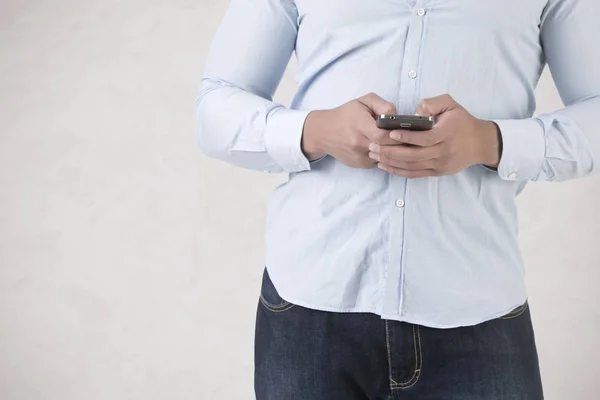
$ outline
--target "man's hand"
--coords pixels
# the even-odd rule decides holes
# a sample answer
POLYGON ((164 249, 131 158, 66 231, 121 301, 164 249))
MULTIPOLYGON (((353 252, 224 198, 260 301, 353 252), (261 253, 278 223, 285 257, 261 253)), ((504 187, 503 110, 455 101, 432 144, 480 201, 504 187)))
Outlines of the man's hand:
POLYGON ((380 145, 399 145, 396 141, 390 138, 390 131, 379 129, 376 125, 376 116, 385 113, 392 114, 396 112, 395 105, 372 93, 331 110, 310 112, 306 120, 302 140, 302 148, 307 157, 311 160, 315 160, 329 154, 346 165, 355 168, 377 168, 377 162, 369 157, 369 146, 373 143, 380 145))
POLYGON ((500 158, 500 140, 497 126, 492 122, 477 119, 468 112, 449 95, 445 95, 424 100, 419 104, 417 111, 419 115, 436 117, 436 124, 432 130, 422 132, 402 130, 392 131, 389 136, 396 141, 396 145, 382 144, 371 144, 369 157, 378 162, 378 167, 390 173, 405 177, 412 178, 455 174, 474 164, 483 164, 493 167, 498 165, 500 158))

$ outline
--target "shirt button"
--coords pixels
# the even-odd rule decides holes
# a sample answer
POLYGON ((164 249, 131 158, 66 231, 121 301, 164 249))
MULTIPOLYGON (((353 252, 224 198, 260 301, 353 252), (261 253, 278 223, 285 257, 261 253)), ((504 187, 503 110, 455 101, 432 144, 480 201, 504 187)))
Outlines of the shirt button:
POLYGON ((508 179, 513 180, 517 178, 517 173, 515 172, 513 172, 508 175, 508 179))
POLYGON ((417 15, 422 17, 423 16, 426 14, 426 10, 421 8, 422 9, 418 9, 417 11, 417 15))
POLYGON ((405 204, 404 200, 400 199, 399 198, 396 202, 396 206, 399 208, 403 208, 405 205, 405 204))
POLYGON ((411 79, 415 79, 417 76, 417 75, 416 71, 412 70, 410 70, 408 75, 411 79))

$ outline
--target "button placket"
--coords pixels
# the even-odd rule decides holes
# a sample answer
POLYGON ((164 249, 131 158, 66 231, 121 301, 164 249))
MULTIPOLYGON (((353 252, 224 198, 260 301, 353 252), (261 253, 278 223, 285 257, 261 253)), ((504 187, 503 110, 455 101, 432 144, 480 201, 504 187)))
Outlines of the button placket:
MULTIPOLYGON (((409 198, 410 180, 393 175, 390 180, 391 190, 395 203, 391 206, 395 207, 390 223, 389 264, 387 268, 386 294, 384 298, 383 313, 392 316, 402 315, 403 267, 405 248, 405 234, 404 230, 409 198)), ((419 72, 419 58, 421 50, 421 40, 425 22, 426 11, 423 0, 413 1, 414 10, 408 30, 402 66, 398 112, 404 114, 413 114, 416 107, 419 72)))

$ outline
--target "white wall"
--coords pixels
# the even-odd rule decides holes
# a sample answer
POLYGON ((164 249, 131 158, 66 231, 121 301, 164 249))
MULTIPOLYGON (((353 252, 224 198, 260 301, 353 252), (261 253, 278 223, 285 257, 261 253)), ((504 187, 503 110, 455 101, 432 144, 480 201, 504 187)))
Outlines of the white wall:
MULTIPOLYGON (((284 177, 244 171, 204 158, 197 149, 193 129, 193 103, 210 39, 227 4, 226 0, 21 0, 0 2, 0 399, 5 400, 252 399, 252 367, 254 316, 264 254, 263 231, 267 195, 284 177)), ((600 362, 600 293, 600 177, 563 184, 535 184, 521 197, 521 240, 528 267, 528 278, 547 396, 551 400, 593 400, 598 398, 600 362)), ((544 76, 539 93, 540 112, 556 109, 560 104, 549 77, 544 76)), ((289 102, 295 88, 291 74, 287 74, 276 99, 289 102)))

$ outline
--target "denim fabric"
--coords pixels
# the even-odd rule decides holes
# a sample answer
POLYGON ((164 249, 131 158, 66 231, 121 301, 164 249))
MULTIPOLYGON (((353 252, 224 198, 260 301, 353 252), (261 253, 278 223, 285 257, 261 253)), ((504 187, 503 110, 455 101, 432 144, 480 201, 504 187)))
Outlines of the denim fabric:
POLYGON ((289 303, 281 298, 265 270, 257 314, 255 344, 255 390, 257 400, 394 400, 399 399, 448 400, 541 400, 543 395, 533 328, 527 302, 505 316, 478 325, 448 329, 436 329, 382 318, 372 313, 338 313, 313 310, 289 303))

